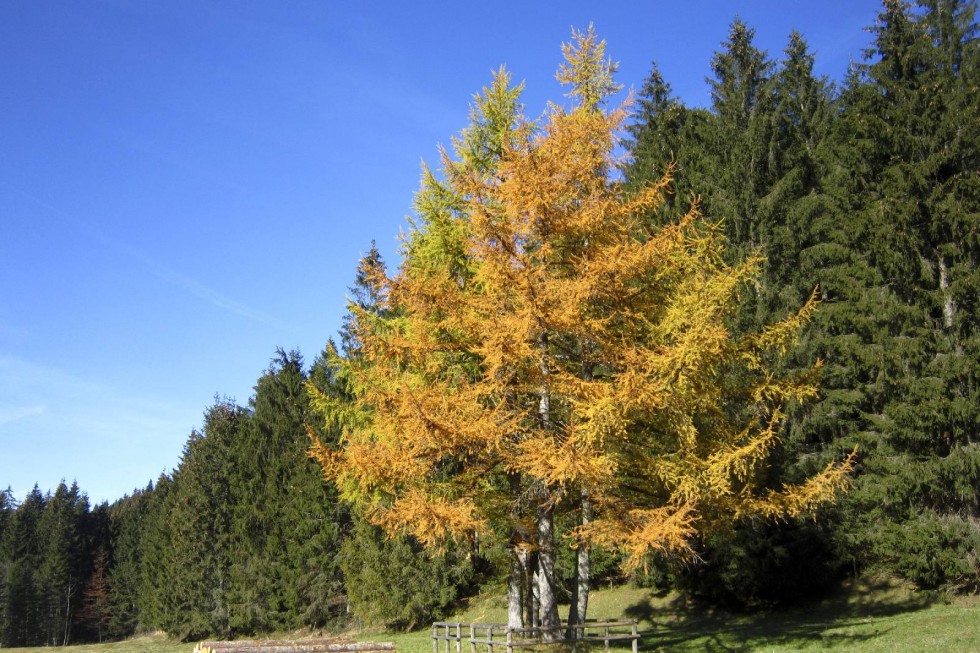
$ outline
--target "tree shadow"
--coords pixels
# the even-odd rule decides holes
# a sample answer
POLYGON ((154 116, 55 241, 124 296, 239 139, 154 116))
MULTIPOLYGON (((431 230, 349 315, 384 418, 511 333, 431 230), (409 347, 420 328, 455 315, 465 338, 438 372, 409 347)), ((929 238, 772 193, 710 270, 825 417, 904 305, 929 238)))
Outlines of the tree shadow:
POLYGON ((675 594, 670 599, 640 601, 626 608, 625 615, 640 622, 640 651, 691 650, 714 652, 741 652, 753 650, 765 645, 794 647, 819 642, 821 647, 846 649, 850 646, 885 635, 892 629, 883 624, 873 625, 874 620, 927 608, 933 601, 928 595, 897 591, 895 585, 886 581, 863 581, 859 589, 851 588, 826 599, 787 609, 741 614, 705 606, 675 594))

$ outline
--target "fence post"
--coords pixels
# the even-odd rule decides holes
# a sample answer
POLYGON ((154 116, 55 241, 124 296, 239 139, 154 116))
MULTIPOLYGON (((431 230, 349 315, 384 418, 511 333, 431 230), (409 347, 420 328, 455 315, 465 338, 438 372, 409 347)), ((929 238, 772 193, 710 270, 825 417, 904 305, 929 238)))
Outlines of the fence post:
POLYGON ((470 653, 476 653, 475 634, 475 624, 471 622, 470 627, 470 653))
POLYGON ((513 653, 513 631, 509 626, 506 631, 507 653, 513 653))
POLYGON ((631 634, 632 636, 632 653, 638 653, 638 627, 637 620, 633 619, 632 622, 631 634))
POLYGON ((609 652, 610 644, 610 639, 609 641, 610 633, 610 628, 607 624, 604 628, 604 638, 605 636, 604 643, 605 651, 609 652))
POLYGON ((433 622, 432 629, 432 647, 433 653, 438 653, 438 624, 433 622))
POLYGON ((462 624, 457 622, 455 625, 456 629, 456 653, 461 653, 462 626, 462 624))

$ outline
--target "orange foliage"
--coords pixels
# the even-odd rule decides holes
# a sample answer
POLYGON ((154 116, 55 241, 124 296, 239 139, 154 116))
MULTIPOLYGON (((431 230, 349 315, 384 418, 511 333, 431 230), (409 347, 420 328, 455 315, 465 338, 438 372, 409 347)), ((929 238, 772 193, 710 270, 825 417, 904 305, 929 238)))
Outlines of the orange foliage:
POLYGON ((695 207, 678 222, 654 231, 650 218, 670 188, 670 175, 631 195, 615 177, 615 150, 627 107, 604 112, 594 93, 612 88, 607 79, 577 81, 573 46, 563 76, 579 86, 581 102, 568 111, 552 105, 542 126, 533 125, 516 112, 516 95, 503 71, 477 101, 474 125, 456 141, 456 160, 445 157, 443 182, 426 169, 416 217, 405 241, 405 261, 396 276, 372 278, 384 315, 352 307, 359 351, 340 365, 356 396, 351 407, 314 393, 314 405, 344 429, 340 447, 334 451, 317 442, 311 452, 349 499, 367 505, 370 519, 390 530, 412 533, 427 545, 490 528, 495 518, 524 519, 531 509, 527 488, 537 487, 552 505, 569 493, 588 491, 596 516, 579 537, 621 549, 633 567, 654 551, 691 557, 690 538, 719 517, 797 515, 844 488, 850 462, 834 465, 801 486, 761 492, 752 484, 778 442, 783 404, 815 396, 815 372, 781 378, 772 372, 770 360, 786 352, 816 306, 816 295, 798 313, 751 336, 735 339, 726 326, 742 288, 757 277, 761 261, 757 255, 733 267, 723 261, 724 242, 718 228, 702 219, 695 207))

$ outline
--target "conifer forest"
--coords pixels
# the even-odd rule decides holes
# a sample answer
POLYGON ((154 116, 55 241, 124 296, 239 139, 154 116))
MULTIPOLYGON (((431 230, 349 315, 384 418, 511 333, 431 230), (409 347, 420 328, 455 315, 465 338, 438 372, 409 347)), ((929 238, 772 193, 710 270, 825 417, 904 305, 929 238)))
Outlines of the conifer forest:
POLYGON ((426 626, 480 592, 506 597, 510 625, 557 628, 559 603, 569 606, 569 622, 586 619, 590 587, 619 581, 678 591, 710 604, 749 609, 803 602, 866 570, 882 571, 928 590, 980 593, 980 126, 976 2, 960 0, 883 1, 869 49, 838 85, 814 75, 814 55, 799 32, 788 35, 784 52, 771 56, 755 47, 753 27, 736 19, 710 62, 710 108, 685 107, 654 63, 636 96, 620 107, 614 61, 592 28, 575 33, 555 56, 568 97, 545 109, 522 106, 521 88, 502 67, 472 101, 471 120, 432 169, 425 168, 396 268, 390 268, 373 246, 357 268, 342 332, 308 363, 299 352, 275 349, 246 406, 217 396, 187 440, 178 467, 114 502, 91 505, 84 490, 72 483, 19 496, 0 491, 0 647, 100 642, 159 629, 183 641, 376 623, 400 630, 426 626))

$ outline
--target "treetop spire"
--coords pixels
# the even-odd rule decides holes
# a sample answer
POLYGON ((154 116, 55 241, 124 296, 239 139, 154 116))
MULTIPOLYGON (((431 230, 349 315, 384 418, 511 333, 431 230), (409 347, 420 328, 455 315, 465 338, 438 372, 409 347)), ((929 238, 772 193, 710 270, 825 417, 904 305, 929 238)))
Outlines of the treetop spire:
POLYGON ((556 79, 563 84, 572 85, 570 96, 580 98, 583 107, 590 111, 598 111, 606 98, 622 89, 622 85, 616 84, 613 77, 618 68, 619 64, 606 57, 605 50, 606 44, 605 40, 599 40, 591 23, 585 32, 572 29, 572 41, 561 46, 565 61, 556 73, 556 79))

